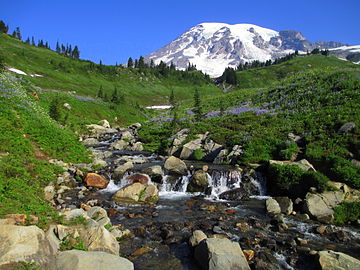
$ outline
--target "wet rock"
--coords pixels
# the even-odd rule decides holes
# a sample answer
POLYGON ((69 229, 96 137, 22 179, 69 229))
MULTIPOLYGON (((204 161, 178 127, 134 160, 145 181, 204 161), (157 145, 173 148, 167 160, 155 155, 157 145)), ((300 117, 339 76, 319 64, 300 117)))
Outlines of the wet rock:
POLYGON ((134 174, 127 178, 133 183, 138 183, 136 182, 143 184, 147 184, 149 180, 148 176, 147 176, 143 174, 134 174))
POLYGON ((311 217, 316 219, 321 222, 327 223, 331 223, 334 218, 333 214, 334 214, 333 208, 338 205, 344 200, 345 196, 343 192, 339 191, 329 191, 321 194, 317 194, 309 193, 306 195, 304 208, 305 212, 309 214, 311 217))
POLYGON ((278 203, 275 199, 271 198, 270 198, 266 200, 266 210, 268 214, 274 215, 279 214, 281 213, 281 209, 278 203))
POLYGON ((190 180, 189 184, 187 187, 187 191, 190 192, 204 192, 208 186, 208 175, 205 171, 201 170, 197 170, 193 175, 190 180))
POLYGON ((129 161, 124 164, 119 166, 114 170, 113 177, 115 179, 120 180, 128 170, 130 170, 134 167, 133 163, 129 161))
POLYGON ((134 256, 140 256, 151 251, 151 249, 147 247, 143 247, 141 248, 140 248, 134 251, 131 255, 134 256))
POLYGON ((354 122, 350 122, 343 124, 338 131, 339 134, 344 134, 350 132, 354 129, 355 129, 356 126, 354 122))
POLYGON ((95 146, 99 145, 100 143, 97 139, 93 138, 88 138, 82 141, 82 143, 86 146, 88 147, 95 146))
POLYGON ((151 180, 154 182, 158 183, 162 183, 162 180, 164 173, 161 166, 157 165, 155 165, 142 170, 142 172, 150 176, 151 180))
POLYGON ((119 141, 114 142, 110 145, 110 149, 122 151, 122 150, 126 150, 129 144, 127 141, 121 140, 117 140, 119 141))
POLYGON ((287 197, 276 197, 274 198, 278 203, 280 207, 282 213, 286 215, 290 215, 293 210, 293 205, 292 200, 287 197))
POLYGON ((338 269, 345 270, 349 270, 360 269, 360 262, 359 260, 348 255, 340 252, 328 251, 321 251, 319 252, 318 253, 318 258, 321 268, 321 269, 326 270, 338 269))
POLYGON ((270 252, 266 251, 263 251, 258 253, 254 261, 254 265, 256 270, 277 270, 279 269, 277 260, 276 259, 270 252))
POLYGON ((103 177, 95 173, 88 173, 86 176, 85 181, 85 185, 89 187, 94 187, 102 189, 106 188, 109 183, 109 181, 103 177))
POLYGON ((326 233, 327 227, 328 226, 321 225, 317 227, 316 227, 315 231, 317 232, 315 233, 321 234, 321 235, 326 233))
POLYGON ((113 199, 115 200, 119 200, 128 199, 136 201, 144 201, 148 200, 157 199, 158 193, 158 192, 157 188, 153 185, 144 185, 140 183, 134 183, 132 184, 127 186, 119 190, 114 194, 113 199))
POLYGON ((34 263, 44 269, 53 269, 54 261, 55 257, 54 256, 57 251, 53 249, 45 235, 45 234, 42 230, 35 226, 0 225, 0 269, 14 269, 12 268, 5 268, 8 266, 18 262, 34 263))
POLYGON ((245 256, 247 261, 251 261, 254 257, 255 256, 255 252, 252 250, 243 250, 243 252, 245 256))
POLYGON ((164 164, 164 168, 170 173, 168 174, 183 175, 187 175, 187 167, 185 163, 180 159, 173 156, 171 156, 166 160, 164 164))
POLYGON ((207 237, 205 233, 203 231, 199 230, 195 230, 192 234, 189 240, 189 243, 191 247, 195 247, 196 246, 202 241, 206 239, 207 239, 207 237))
POLYGON ((248 191, 243 187, 239 187, 241 188, 237 188, 230 190, 224 192, 219 195, 219 198, 225 200, 237 200, 248 199, 250 195, 248 191))
POLYGON ((62 252, 57 256, 56 261, 56 270, 84 270, 82 269, 90 270, 99 270, 103 269, 110 270, 133 270, 134 268, 133 263, 126 259, 121 257, 103 252, 95 251, 89 251, 71 250, 62 252))
POLYGON ((244 255, 238 243, 232 242, 227 239, 221 239, 209 238, 202 241, 195 249, 195 258, 204 269, 215 270, 219 269, 226 270, 236 269, 243 270, 251 270, 244 255))

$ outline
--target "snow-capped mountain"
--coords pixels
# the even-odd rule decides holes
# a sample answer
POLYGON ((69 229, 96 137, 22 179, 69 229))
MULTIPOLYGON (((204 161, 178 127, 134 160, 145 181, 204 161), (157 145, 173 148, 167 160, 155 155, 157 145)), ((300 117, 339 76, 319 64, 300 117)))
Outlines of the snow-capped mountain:
POLYGON ((172 62, 180 69, 185 69, 190 63, 196 65, 197 69, 201 70, 212 77, 216 77, 221 75, 226 67, 235 67, 241 63, 250 62, 257 60, 263 62, 270 59, 274 60, 296 50, 303 51, 311 50, 315 48, 327 49, 339 47, 345 45, 338 42, 322 42, 310 43, 300 32, 294 31, 276 31, 250 24, 239 24, 231 25, 223 23, 201 23, 183 34, 169 44, 145 57, 147 61, 153 60, 157 64, 162 61, 168 64, 172 62))

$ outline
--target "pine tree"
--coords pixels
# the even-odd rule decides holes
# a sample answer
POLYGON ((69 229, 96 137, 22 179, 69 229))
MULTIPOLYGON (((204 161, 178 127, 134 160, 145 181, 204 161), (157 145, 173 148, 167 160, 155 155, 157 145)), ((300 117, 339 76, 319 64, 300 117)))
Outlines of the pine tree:
POLYGON ((114 90, 111 97, 110 101, 113 103, 117 104, 119 103, 119 99, 117 91, 117 89, 118 88, 114 87, 114 90))
POLYGON ((18 37, 17 36, 16 31, 14 30, 11 36, 14 38, 18 37))
POLYGON ((136 68, 138 68, 138 61, 139 60, 135 59, 134 66, 136 68))
POLYGON ((76 58, 74 59, 79 59, 80 57, 80 52, 77 46, 75 46, 72 53, 72 57, 76 58))
POLYGON ((56 47, 56 52, 60 54, 61 53, 61 49, 58 41, 57 40, 56 47))
POLYGON ((103 94, 103 90, 101 85, 98 91, 97 96, 99 98, 103 98, 104 97, 103 94))
POLYGON ((127 66, 129 68, 133 68, 134 64, 133 60, 131 57, 128 59, 127 66))
POLYGON ((20 32, 20 28, 18 27, 17 26, 15 32, 16 30, 16 37, 18 40, 22 40, 22 37, 20 32))
POLYGON ((140 56, 138 63, 138 68, 143 69, 146 67, 145 61, 143 56, 140 56))
POLYGON ((171 107, 174 108, 175 108, 175 98, 173 89, 172 88, 169 98, 169 105, 173 106, 171 107))
POLYGON ((172 61, 170 65, 170 70, 176 70, 176 67, 174 63, 172 61))
POLYGON ((60 119, 60 104, 59 99, 60 98, 56 97, 55 98, 54 97, 50 103, 49 110, 49 114, 51 118, 57 121, 60 119))
POLYGON ((151 59, 150 66, 150 68, 154 69, 155 68, 155 64, 153 59, 151 59))
POLYGON ((30 44, 30 38, 28 37, 25 42, 28 44, 30 44))
POLYGON ((35 41, 34 36, 32 36, 31 43, 31 45, 35 46, 35 41))
POLYGON ((195 115, 195 119, 196 121, 200 121, 202 119, 202 115, 201 104, 200 95, 198 89, 195 89, 194 96, 194 108, 193 110, 195 115))
POLYGON ((8 32, 8 26, 6 26, 4 22, 1 20, 0 21, 0 33, 4 33, 7 34, 8 32))

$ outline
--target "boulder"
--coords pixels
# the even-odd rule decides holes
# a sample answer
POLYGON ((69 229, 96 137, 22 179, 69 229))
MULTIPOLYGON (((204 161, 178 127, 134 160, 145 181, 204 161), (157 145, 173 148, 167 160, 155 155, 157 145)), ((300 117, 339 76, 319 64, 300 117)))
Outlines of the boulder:
POLYGON ((34 263, 44 269, 54 269, 54 256, 57 251, 53 249, 45 235, 44 231, 35 226, 0 225, 0 269, 7 269, 6 266, 14 265, 18 262, 34 263))
POLYGON ((116 192, 113 196, 114 201, 115 200, 123 200, 144 201, 152 199, 156 199, 158 195, 158 191, 156 187, 154 185, 150 184, 151 185, 146 185, 139 183, 134 183, 122 188, 116 192))
POLYGON ((168 155, 173 155, 177 153, 182 144, 186 139, 189 133, 190 133, 190 129, 182 129, 173 136, 173 140, 172 145, 168 153, 170 154, 168 155))
POLYGON ((239 145, 234 145, 234 147, 233 147, 231 152, 228 154, 227 159, 227 163, 233 164, 237 163, 236 162, 240 155, 241 156, 243 152, 243 148, 239 145))
POLYGON ((128 177, 127 179, 133 183, 137 183, 146 184, 149 182, 149 177, 146 175, 137 173, 135 174, 134 174, 128 177))
POLYGON ((254 195, 251 193, 242 186, 242 187, 229 190, 224 192, 219 195, 219 198, 225 200, 237 200, 248 199, 250 195, 254 195))
POLYGON ((75 209, 67 211, 61 213, 61 215, 63 215, 65 220, 68 221, 75 218, 82 217, 86 218, 88 217, 86 213, 83 209, 79 208, 81 209, 75 209))
POLYGON ((128 142, 124 140, 120 140, 113 142, 110 146, 111 149, 115 150, 124 151, 122 150, 127 150, 129 145, 129 142, 128 142))
POLYGON ((213 164, 225 164, 227 161, 228 150, 226 149, 222 149, 219 153, 215 158, 213 162, 213 164))
POLYGON ((110 129, 111 128, 110 123, 106 120, 105 119, 100 121, 99 120, 99 124, 105 128, 110 129))
POLYGON ((344 200, 345 196, 343 192, 339 191, 329 191, 319 194, 308 193, 307 196, 306 194, 304 209, 306 213, 317 220, 321 222, 327 223, 331 223, 334 218, 334 213, 333 208, 338 205, 344 200))
POLYGON ((56 261, 56 269, 59 270, 104 270, 102 269, 111 270, 133 270, 134 268, 133 263, 126 259, 121 257, 103 252, 95 251, 88 251, 72 250, 62 252, 57 256, 56 261))
POLYGON ((88 173, 86 176, 85 181, 85 185, 89 187, 94 187, 102 189, 106 188, 109 183, 109 181, 103 177, 95 173, 88 173))
POLYGON ((104 134, 111 134, 119 132, 115 129, 107 128, 103 126, 95 124, 91 124, 86 126, 90 132, 92 134, 97 137, 104 134))
POLYGON ((49 185, 44 188, 44 197, 47 202, 49 202, 53 201, 55 194, 55 187, 53 185, 49 185))
POLYGON ((201 134, 200 134, 196 136, 198 137, 198 138, 189 142, 184 145, 181 151, 180 156, 181 159, 188 159, 193 158, 193 152, 194 154, 195 150, 203 148, 202 147, 202 143, 205 139, 207 135, 201 134))
POLYGON ((203 192, 207 189, 208 185, 208 175, 205 171, 201 170, 199 170, 195 172, 191 178, 188 186, 187 187, 187 191, 190 192, 203 192))
POLYGON ((115 179, 120 180, 128 170, 130 170, 134 167, 133 163, 129 161, 129 162, 124 163, 124 164, 119 166, 115 169, 113 175, 111 176, 115 179))
POLYGON ((302 160, 296 162, 290 161, 285 161, 269 160, 269 164, 276 164, 281 166, 288 165, 295 165, 301 168, 302 170, 307 171, 316 171, 312 164, 309 163, 306 159, 302 159, 302 160))
POLYGON ((286 215, 288 215, 292 213, 293 209, 293 204, 292 200, 287 197, 276 197, 274 198, 278 203, 280 207, 282 213, 286 215))
POLYGON ((83 145, 87 146, 88 147, 96 146, 100 144, 100 143, 97 139, 93 138, 88 138, 82 141, 83 145))
POLYGON ((354 129, 355 129, 356 125, 354 122, 350 122, 343 124, 338 131, 339 134, 344 134, 350 132, 354 129))
POLYGON ((107 214, 106 210, 98 206, 93 206, 95 207, 92 207, 86 212, 89 217, 94 220, 101 226, 105 226, 109 224, 111 225, 111 222, 107 214))
POLYGON ((166 160, 164 164, 164 168, 169 172, 169 174, 183 175, 187 175, 187 167, 185 163, 180 159, 173 156, 171 156, 166 160))
POLYGON ((270 198, 266 200, 266 207, 267 213, 274 215, 279 214, 281 213, 281 209, 278 203, 275 199, 271 198, 270 198))
POLYGON ((93 226, 84 232, 82 232, 81 238, 83 239, 86 246, 89 251, 102 251, 116 255, 119 255, 119 248, 120 250, 119 244, 114 236, 103 226, 93 226))
POLYGON ((199 243, 205 239, 207 239, 207 237, 205 233, 203 231, 199 230, 195 230, 192 234, 189 240, 189 242, 190 246, 194 247, 198 245, 199 243))
POLYGON ((143 146, 141 142, 137 142, 133 144, 132 145, 130 149, 131 151, 140 152, 144 150, 143 146))
POLYGON ((122 132, 121 133, 121 138, 122 140, 126 139, 124 140, 128 140, 130 141, 134 139, 134 137, 133 133, 127 130, 126 130, 122 132))
POLYGON ((204 143, 204 147, 203 148, 205 155, 202 159, 208 161, 212 162, 217 158, 221 150, 223 150, 224 147, 221 145, 216 143, 212 140, 210 139, 206 139, 204 143))
POLYGON ((158 165, 153 165, 155 166, 152 166, 142 170, 142 172, 150 176, 151 180, 158 183, 162 183, 162 179, 164 174, 162 167, 158 165))
POLYGON ((248 263, 238 243, 225 239, 208 238, 202 241, 196 246, 195 251, 195 258, 198 262, 204 269, 215 270, 221 269, 222 270, 230 270, 234 269, 243 270, 250 270, 248 263))
POLYGON ((360 269, 360 260, 359 260, 348 255, 340 252, 337 252, 329 250, 327 251, 322 251, 318 252, 318 259, 322 270, 349 270, 360 269))
POLYGON ((65 108, 68 110, 71 110, 72 108, 70 104, 68 103, 64 103, 63 106, 65 108))

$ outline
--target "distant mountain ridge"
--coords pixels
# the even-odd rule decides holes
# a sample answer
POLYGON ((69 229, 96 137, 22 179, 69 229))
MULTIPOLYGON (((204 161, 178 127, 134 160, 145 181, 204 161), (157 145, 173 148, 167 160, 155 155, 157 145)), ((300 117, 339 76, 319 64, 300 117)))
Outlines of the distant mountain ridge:
POLYGON ((185 69, 190 63, 196 65, 197 69, 201 70, 212 77, 216 77, 221 75, 226 67, 236 67, 237 65, 258 60, 262 62, 279 58, 296 50, 305 52, 310 51, 316 48, 323 49, 330 49, 345 46, 346 45, 339 42, 331 41, 320 41, 313 43, 307 40, 300 32, 291 30, 283 31, 277 31, 261 27, 251 24, 237 24, 233 25, 222 23, 201 23, 183 34, 169 44, 145 57, 148 62, 152 60, 157 64, 162 61, 168 64, 172 62, 180 69, 185 69))

